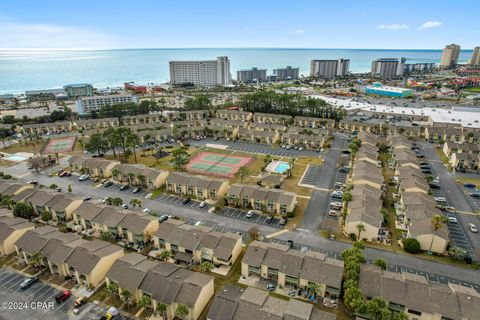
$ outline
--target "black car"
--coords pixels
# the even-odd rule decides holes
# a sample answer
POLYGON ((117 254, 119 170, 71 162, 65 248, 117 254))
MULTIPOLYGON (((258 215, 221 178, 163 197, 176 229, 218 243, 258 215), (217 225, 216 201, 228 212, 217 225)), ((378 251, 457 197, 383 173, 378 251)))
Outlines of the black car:
POLYGON ((187 198, 183 200, 182 203, 184 205, 188 204, 191 200, 191 198, 187 198))
POLYGON ((128 187, 127 185, 122 185, 119 189, 121 191, 123 191, 129 188, 128 187))
POLYGON ((21 289, 27 289, 33 285, 33 284, 39 280, 38 277, 32 277, 24 280, 20 285, 21 289))
POLYGON ((293 249, 294 247, 294 242, 291 240, 287 240, 288 245, 290 249, 293 249))
POLYGON ((348 173, 350 169, 349 167, 344 167, 346 166, 339 168, 338 171, 344 173, 348 173))
POLYGON ((273 222, 274 218, 273 216, 269 216, 265 221, 265 223, 270 224, 273 222))

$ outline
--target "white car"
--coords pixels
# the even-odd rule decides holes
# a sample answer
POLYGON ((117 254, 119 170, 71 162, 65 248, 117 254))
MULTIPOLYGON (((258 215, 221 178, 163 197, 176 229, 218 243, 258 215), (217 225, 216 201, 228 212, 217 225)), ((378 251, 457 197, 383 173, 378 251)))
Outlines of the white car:
POLYGON ((468 223, 468 226, 471 232, 476 233, 478 232, 478 230, 475 224, 471 223, 468 223))
POLYGON ((144 213, 149 213, 152 211, 148 208, 146 208, 141 211, 144 213))
POLYGON ((128 205, 126 204, 122 204, 121 207, 125 209, 128 209, 128 205))
POLYGON ((90 178, 89 177, 88 175, 82 175, 77 179, 80 181, 84 181, 90 178))
POLYGON ((249 219, 252 218, 255 212, 253 210, 249 210, 246 215, 245 217, 249 219))
POLYGON ((204 201, 202 201, 199 205, 200 208, 203 208, 208 204, 204 201))
POLYGON ((435 197, 434 200, 438 203, 445 203, 446 201, 447 200, 443 197, 435 197))
POLYGON ((458 221, 456 217, 449 216, 448 219, 449 222, 451 223, 458 224, 458 221))
POLYGON ((145 197, 145 199, 150 199, 151 198, 153 194, 152 193, 148 193, 145 197))

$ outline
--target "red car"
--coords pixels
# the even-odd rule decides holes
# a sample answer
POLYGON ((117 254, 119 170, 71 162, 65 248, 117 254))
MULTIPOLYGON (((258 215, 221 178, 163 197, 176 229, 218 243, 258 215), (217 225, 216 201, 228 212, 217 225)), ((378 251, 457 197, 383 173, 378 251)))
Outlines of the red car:
POLYGON ((68 299, 71 295, 71 292, 68 290, 61 292, 55 296, 55 300, 57 303, 61 303, 68 299))

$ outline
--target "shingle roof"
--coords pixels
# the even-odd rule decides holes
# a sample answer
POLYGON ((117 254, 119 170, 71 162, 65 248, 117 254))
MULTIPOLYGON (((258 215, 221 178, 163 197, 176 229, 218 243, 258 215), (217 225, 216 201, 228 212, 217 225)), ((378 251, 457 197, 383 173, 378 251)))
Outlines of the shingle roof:
POLYGON ((91 220, 92 222, 109 227, 114 228, 116 227, 122 222, 126 215, 123 213, 118 211, 113 208, 109 207, 105 207, 102 211, 91 220))
POLYGON ((122 248, 116 245, 111 244, 105 241, 99 239, 84 243, 80 246, 76 247, 74 251, 70 255, 67 259, 66 262, 69 266, 73 266, 80 274, 88 274, 96 267, 98 263, 102 258, 111 254, 117 251, 123 250, 122 248))

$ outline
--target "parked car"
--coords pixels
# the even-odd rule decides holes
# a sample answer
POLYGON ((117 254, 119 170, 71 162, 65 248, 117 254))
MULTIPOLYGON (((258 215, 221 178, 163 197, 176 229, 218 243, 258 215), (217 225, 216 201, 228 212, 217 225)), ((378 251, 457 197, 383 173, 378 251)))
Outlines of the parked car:
POLYGON ((110 181, 105 181, 103 184, 103 185, 105 188, 110 186, 113 185, 113 181, 108 180, 110 181))
POLYGON ((472 193, 469 195, 473 198, 480 199, 480 192, 475 192, 477 193, 472 193))
POLYGON ((191 200, 192 199, 188 197, 186 198, 182 201, 182 204, 184 205, 188 204, 191 200))
POLYGON ((128 205, 127 204, 123 204, 120 206, 124 209, 128 209, 128 205))
POLYGON ((329 216, 333 216, 336 217, 337 215, 337 211, 335 210, 329 210, 328 214, 329 216))
POLYGON ((208 204, 204 201, 202 201, 199 205, 200 208, 203 208, 208 204))
POLYGON ((341 191, 334 191, 331 196, 333 198, 338 199, 342 199, 343 197, 343 192, 341 191))
POLYGON ((57 303, 61 303, 65 301, 71 296, 71 292, 68 290, 64 290, 66 291, 61 292, 55 296, 55 300, 57 303))
POLYGON ((140 192, 141 190, 142 192, 142 188, 141 187, 137 187, 135 188, 131 191, 135 194, 140 192))
POLYGON ((145 208, 141 211, 144 213, 149 213, 152 211, 148 208, 145 208))
POLYGON ((471 183, 464 183, 464 185, 462 185, 466 188, 471 189, 476 189, 477 187, 475 184, 471 183))
POLYGON ((38 185, 38 181, 36 180, 32 180, 27 182, 29 183, 27 184, 38 185))
POLYGON ((344 166, 342 167, 341 167, 337 170, 340 172, 344 173, 348 173, 350 169, 349 167, 344 166))
POLYGON ((471 232, 476 233, 478 232, 478 230, 475 224, 471 223, 468 223, 468 226, 471 232))
POLYGON ((274 218, 273 216, 268 216, 266 220, 265 221, 266 224, 271 224, 273 222, 274 218))
POLYGON ((159 219, 160 224, 161 223, 165 221, 168 220, 169 216, 167 214, 164 214, 160 215, 158 221, 159 219))
POLYGON ((74 307, 77 308, 78 308, 83 305, 87 302, 86 299, 86 297, 80 297, 76 299, 74 303, 74 307))
POLYGON ((92 199, 90 196, 87 196, 83 198, 83 201, 88 201, 92 199))
POLYGON ((151 198, 153 194, 152 193, 148 193, 145 197, 145 199, 150 199, 151 198))
POLYGON ((249 219, 252 218, 255 212, 253 210, 249 210, 246 215, 245 217, 249 219))
POLYGON ((275 286, 274 284, 268 283, 266 286, 267 290, 269 291, 273 291, 275 290, 275 286))
POLYGON ((286 217, 284 217, 280 219, 279 224, 281 226, 283 226, 287 224, 288 220, 286 217))
POLYGON ((82 175, 77 179, 80 181, 84 181, 90 178, 89 177, 88 175, 82 175))
POLYGON ((21 289, 28 289, 30 287, 39 280, 38 277, 34 277, 36 276, 25 279, 20 285, 21 289))
POLYGON ((449 223, 458 224, 458 221, 456 217, 450 216, 446 219, 448 219, 449 223))
POLYGON ((121 191, 127 190, 129 187, 128 185, 123 185, 118 189, 121 191))
POLYGON ((436 197, 434 198, 435 202, 440 203, 446 203, 446 199, 443 197, 436 197))

